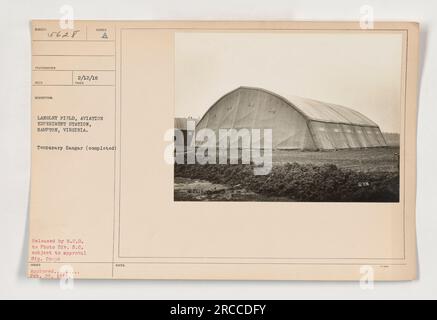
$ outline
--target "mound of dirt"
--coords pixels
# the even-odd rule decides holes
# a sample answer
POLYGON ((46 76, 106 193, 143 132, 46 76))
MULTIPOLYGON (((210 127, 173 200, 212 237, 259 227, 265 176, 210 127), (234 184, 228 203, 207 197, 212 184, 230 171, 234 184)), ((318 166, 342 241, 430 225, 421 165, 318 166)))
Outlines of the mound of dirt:
POLYGON ((263 176, 254 175, 254 165, 225 165, 215 164, 201 165, 197 164, 175 165, 174 176, 193 179, 200 179, 219 184, 231 186, 239 186, 256 193, 271 196, 288 198, 292 201, 311 202, 399 202, 399 174, 394 172, 359 172, 339 168, 335 165, 320 165, 289 163, 287 164, 274 166, 270 174, 263 176))

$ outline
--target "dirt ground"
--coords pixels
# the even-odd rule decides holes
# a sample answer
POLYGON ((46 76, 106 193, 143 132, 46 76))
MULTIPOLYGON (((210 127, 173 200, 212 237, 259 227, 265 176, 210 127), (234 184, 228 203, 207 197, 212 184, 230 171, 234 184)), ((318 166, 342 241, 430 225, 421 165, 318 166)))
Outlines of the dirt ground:
POLYGON ((326 152, 282 151, 273 151, 273 167, 269 175, 259 176, 253 174, 253 165, 238 164, 234 165, 212 164, 203 165, 197 164, 175 166, 175 180, 174 197, 175 201, 292 201, 315 202, 399 202, 399 148, 393 147, 360 150, 345 150, 326 152))
POLYGON ((400 150, 399 147, 388 147, 386 148, 377 148, 357 150, 345 150, 316 152, 279 150, 273 152, 273 164, 280 165, 292 162, 295 162, 301 164, 311 164, 315 165, 334 164, 340 168, 363 172, 398 172, 398 167, 400 150))
POLYGON ((203 180, 178 177, 175 177, 174 188, 174 200, 177 201, 281 201, 291 201, 283 197, 275 197, 262 195, 248 190, 240 186, 231 186, 209 182, 203 180))

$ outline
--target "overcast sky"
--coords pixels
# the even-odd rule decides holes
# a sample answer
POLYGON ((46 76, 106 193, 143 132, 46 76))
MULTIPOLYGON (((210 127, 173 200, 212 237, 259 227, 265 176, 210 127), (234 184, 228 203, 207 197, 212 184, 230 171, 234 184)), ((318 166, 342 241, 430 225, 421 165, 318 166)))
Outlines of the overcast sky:
POLYGON ((285 93, 343 105, 359 111, 380 125, 384 132, 400 132, 402 37, 401 33, 365 33, 359 32, 337 33, 315 33, 311 32, 287 33, 213 33, 177 32, 175 42, 176 101, 175 112, 177 117, 195 116, 200 118, 213 103, 226 93, 240 86, 260 87, 280 94, 285 93))

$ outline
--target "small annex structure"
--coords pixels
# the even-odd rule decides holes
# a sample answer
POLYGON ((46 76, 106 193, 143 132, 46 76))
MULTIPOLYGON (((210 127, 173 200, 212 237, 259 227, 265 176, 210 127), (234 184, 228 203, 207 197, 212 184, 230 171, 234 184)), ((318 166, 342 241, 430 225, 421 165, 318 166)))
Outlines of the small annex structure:
POLYGON ((272 129, 273 149, 328 150, 383 147, 388 145, 378 125, 362 114, 352 109, 342 106, 294 96, 287 96, 279 95, 264 89, 248 87, 241 87, 226 94, 213 104, 197 124, 196 131, 206 128, 212 129, 218 134, 218 129, 272 129))
MULTIPOLYGON (((183 146, 186 147, 187 145, 191 145, 193 142, 193 135, 194 131, 189 129, 188 126, 189 122, 193 122, 194 126, 192 127, 194 128, 198 122, 198 119, 191 117, 186 118, 176 117, 174 120, 174 128, 180 130, 183 136, 183 146)), ((176 147, 181 140, 175 139, 175 145, 176 147)))

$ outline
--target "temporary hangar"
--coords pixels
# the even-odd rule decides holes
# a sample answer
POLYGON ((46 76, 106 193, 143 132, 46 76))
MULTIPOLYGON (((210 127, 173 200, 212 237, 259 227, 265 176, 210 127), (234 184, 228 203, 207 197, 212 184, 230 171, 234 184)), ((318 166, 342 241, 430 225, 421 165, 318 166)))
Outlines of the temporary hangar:
POLYGON ((350 108, 338 105, 300 97, 279 95, 264 89, 248 87, 241 87, 226 94, 210 107, 195 127, 197 132, 201 129, 208 128, 214 130, 218 137, 219 129, 250 129, 242 131, 248 132, 252 129, 272 129, 272 149, 328 150, 380 147, 388 146, 378 125, 362 114, 350 108))

